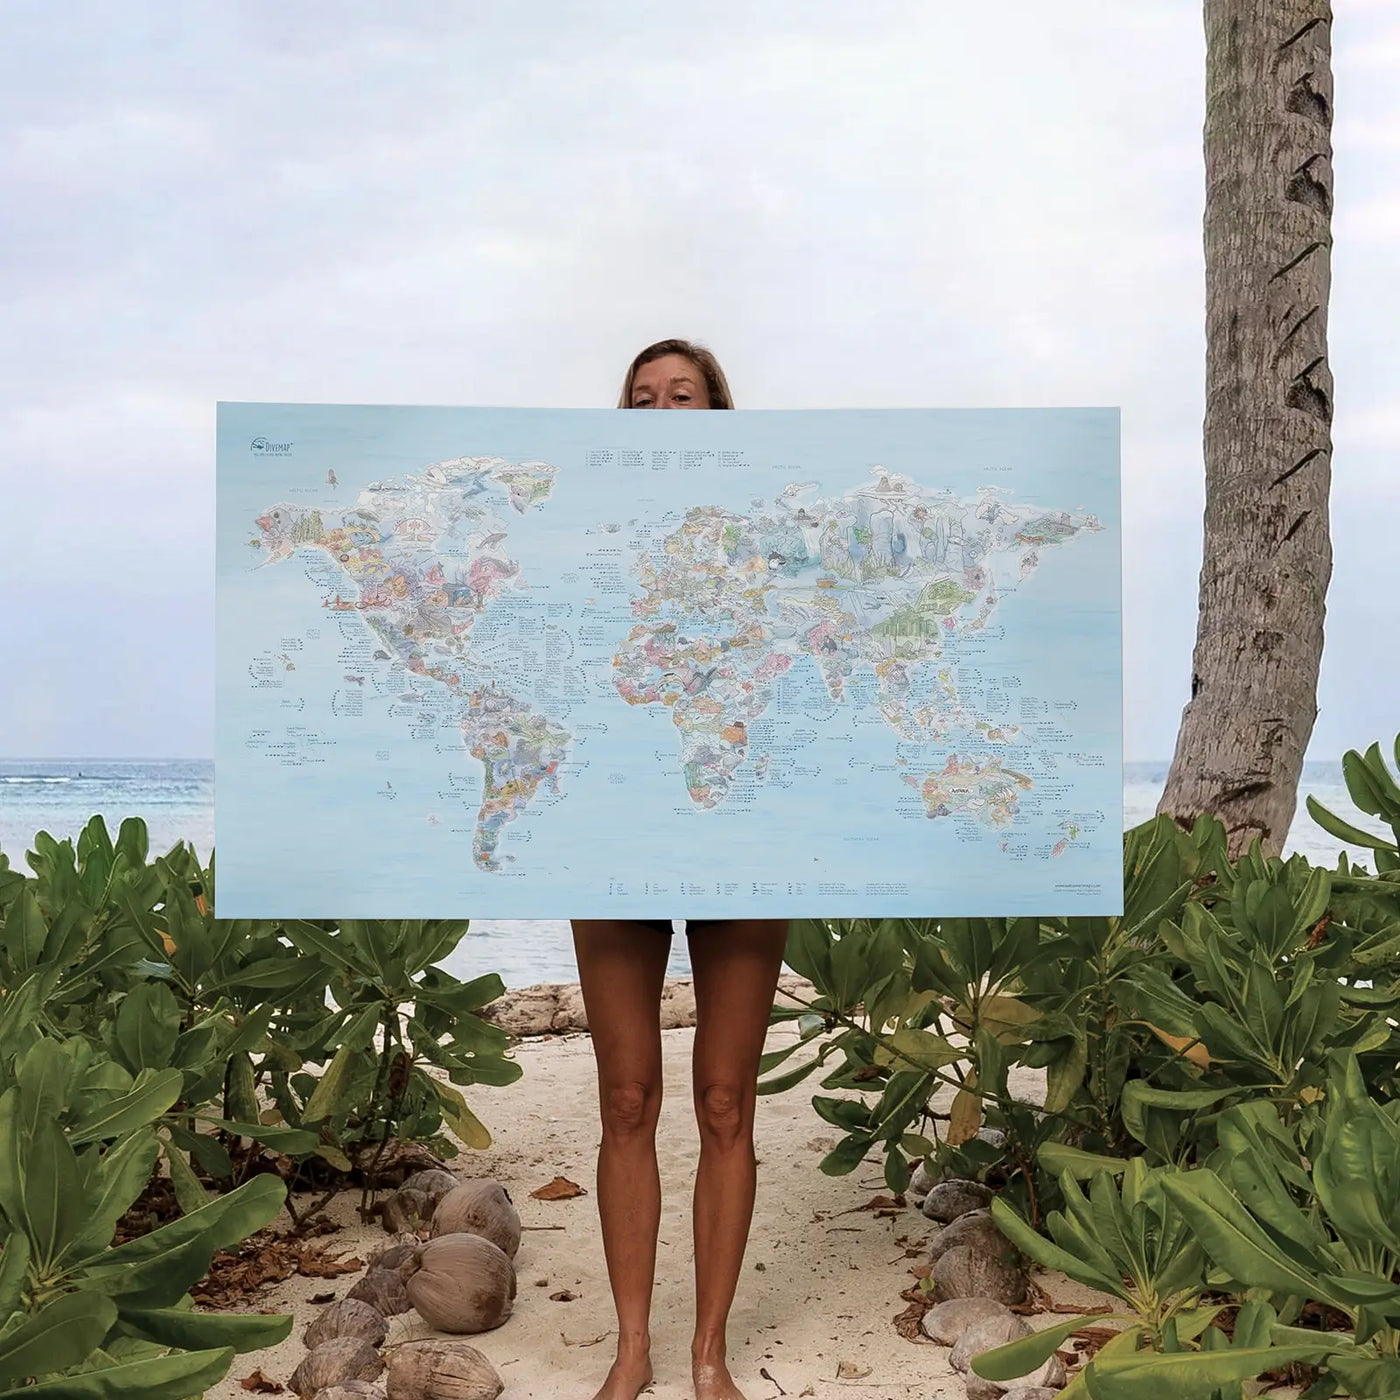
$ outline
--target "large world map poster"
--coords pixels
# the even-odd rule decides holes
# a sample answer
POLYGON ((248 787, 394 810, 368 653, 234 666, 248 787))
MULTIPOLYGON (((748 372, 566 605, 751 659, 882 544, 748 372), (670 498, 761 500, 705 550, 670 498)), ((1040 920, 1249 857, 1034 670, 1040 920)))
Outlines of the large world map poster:
POLYGON ((1121 649, 1118 411, 1109 409, 640 412, 226 403, 218 412, 216 828, 221 917, 520 918, 847 917, 1100 914, 1121 911, 1121 649))

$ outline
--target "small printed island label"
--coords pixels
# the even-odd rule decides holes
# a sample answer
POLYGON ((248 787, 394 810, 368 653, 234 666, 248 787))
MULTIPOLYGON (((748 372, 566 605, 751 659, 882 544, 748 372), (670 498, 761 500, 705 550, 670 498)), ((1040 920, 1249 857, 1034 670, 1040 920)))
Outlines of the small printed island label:
POLYGON ((1121 703, 1118 413, 1114 410, 886 410, 697 414, 226 404, 219 407, 217 820, 220 912, 227 917, 894 917, 1098 914, 1121 912, 1121 703))

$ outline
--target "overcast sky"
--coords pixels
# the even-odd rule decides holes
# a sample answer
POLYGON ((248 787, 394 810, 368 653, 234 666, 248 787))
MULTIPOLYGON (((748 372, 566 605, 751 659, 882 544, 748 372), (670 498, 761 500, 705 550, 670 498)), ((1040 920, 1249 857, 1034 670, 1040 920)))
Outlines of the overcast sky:
MULTIPOLYGON (((207 756, 213 752, 213 410, 216 399, 610 406, 630 354, 660 336, 696 336, 717 350, 741 407, 1122 405, 1125 501, 1126 756, 1169 757, 1188 690, 1200 548, 1203 313, 1201 137, 1204 47, 1199 0, 994 0, 972 7, 918 0, 707 0, 707 4, 334 2, 169 4, 6 0, 0 11, 0 585, 0 753, 9 756, 207 756)), ((1335 0, 1336 204, 1331 344, 1336 390, 1333 520, 1336 557, 1314 758, 1329 758, 1400 730, 1400 553, 1400 7, 1387 0, 1335 0)))

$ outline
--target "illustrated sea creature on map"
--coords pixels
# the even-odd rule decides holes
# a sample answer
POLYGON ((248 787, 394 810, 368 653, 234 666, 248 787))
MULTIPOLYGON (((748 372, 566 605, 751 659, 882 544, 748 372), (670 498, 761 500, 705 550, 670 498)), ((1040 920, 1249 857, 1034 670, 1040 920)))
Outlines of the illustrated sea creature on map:
MULTIPOLYGON (((549 500, 557 469, 547 463, 464 457, 441 462, 395 480, 375 482, 360 492, 355 507, 337 511, 280 503, 257 517, 264 568, 284 561, 305 548, 329 557, 346 584, 323 597, 323 608, 356 613, 375 639, 374 661, 400 664, 432 689, 463 700, 457 725, 465 750, 483 766, 482 799, 473 834, 473 860, 482 871, 502 869, 498 848, 503 828, 525 810, 542 787, 558 794, 560 769, 573 740, 568 730, 524 700, 496 686, 475 683, 481 667, 472 650, 471 632, 502 595, 521 581, 521 564, 508 553, 508 524, 496 509, 508 503, 519 515, 549 500)), ((366 677, 348 674, 345 678, 362 687, 366 677)), ((385 796, 397 795, 386 782, 385 796)), ((415 691, 398 698, 419 699, 415 691)))
POLYGON ((991 828, 1009 822, 1032 778, 1003 767, 987 749, 1017 741, 1018 730, 1009 722, 966 712, 960 700, 955 667, 940 663, 948 647, 987 628, 1005 587, 1033 576, 1045 551, 1101 527, 1094 516, 1013 503, 989 486, 964 499, 876 468, 873 481, 833 500, 814 497, 815 483, 793 484, 765 508, 743 515, 704 505, 691 508, 679 528, 638 559, 634 572, 643 592, 632 608, 637 620, 613 656, 613 686, 630 705, 660 704, 670 709, 680 743, 680 767, 690 799, 697 808, 713 808, 725 800, 750 749, 750 728, 771 708, 777 680, 800 663, 814 666, 832 703, 844 703, 856 674, 867 670, 877 683, 877 709, 896 736, 916 743, 965 742, 921 778, 905 777, 920 793, 932 818, 967 812, 991 828))

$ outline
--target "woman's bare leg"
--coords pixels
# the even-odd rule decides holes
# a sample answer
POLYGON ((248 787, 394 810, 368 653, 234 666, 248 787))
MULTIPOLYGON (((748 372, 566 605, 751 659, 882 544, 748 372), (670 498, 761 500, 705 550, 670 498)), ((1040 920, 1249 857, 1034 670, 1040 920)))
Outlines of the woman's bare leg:
POLYGON ((617 1358, 593 1400, 632 1400, 651 1380, 649 1316, 653 1288, 661 1203, 655 1134, 662 1094, 659 1003, 671 941, 653 928, 621 921, 573 921, 572 929, 583 997, 597 1064, 602 1134, 595 1181, 608 1272, 618 1318, 617 1358))
POLYGON ((737 1283, 752 1216, 756 1179, 753 1133, 758 1062, 765 1039, 787 936, 787 921, 753 920, 707 924, 688 939, 697 1005, 697 1027, 693 1056, 693 1089, 701 1146, 693 1205, 697 1321, 692 1346, 692 1370, 697 1400, 744 1400, 726 1365, 725 1328, 737 1283))

